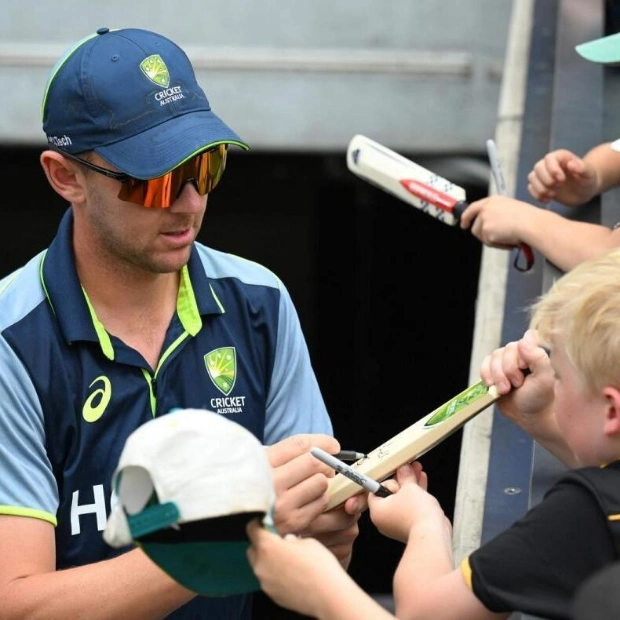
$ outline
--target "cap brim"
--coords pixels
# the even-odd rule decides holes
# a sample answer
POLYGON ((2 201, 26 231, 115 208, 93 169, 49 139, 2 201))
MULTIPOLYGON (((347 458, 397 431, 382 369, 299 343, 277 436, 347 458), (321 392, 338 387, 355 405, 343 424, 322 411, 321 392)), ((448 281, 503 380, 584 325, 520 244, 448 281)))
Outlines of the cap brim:
POLYGON ((167 529, 154 532, 135 541, 149 558, 173 579, 185 587, 199 594, 207 596, 224 596, 247 593, 259 589, 259 584, 249 563, 246 552, 250 544, 246 532, 247 523, 256 518, 261 519, 265 527, 275 532, 270 512, 266 514, 259 511, 229 514, 224 516, 183 523, 167 529))
POLYGON ((198 152, 223 143, 236 145, 246 150, 250 147, 216 115, 210 111, 198 111, 171 118, 165 122, 139 134, 119 142, 95 148, 95 152, 120 171, 133 177, 141 179, 155 178, 165 174, 198 152))
POLYGON ((258 590, 260 586, 248 561, 246 553, 249 543, 246 539, 242 541, 200 541, 176 543, 143 542, 139 544, 143 551, 165 572, 176 581, 193 592, 207 596, 227 596, 252 592, 258 590))
POLYGON ((577 45, 575 49, 582 57, 590 61, 605 64, 616 64, 620 63, 620 33, 618 33, 577 45))

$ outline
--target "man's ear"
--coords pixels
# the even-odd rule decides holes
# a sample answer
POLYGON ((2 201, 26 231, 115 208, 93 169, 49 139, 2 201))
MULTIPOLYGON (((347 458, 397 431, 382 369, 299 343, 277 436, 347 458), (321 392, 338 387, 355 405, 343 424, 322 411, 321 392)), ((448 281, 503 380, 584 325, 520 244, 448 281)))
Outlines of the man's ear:
POLYGON ((604 426, 604 433, 609 436, 616 435, 620 436, 620 390, 612 386, 608 386, 602 390, 607 402, 606 412, 604 426))
POLYGON ((69 203, 74 204, 78 204, 84 202, 85 196, 84 175, 78 170, 77 165, 62 156, 61 154, 51 150, 44 150, 40 156, 40 161, 49 183, 56 192, 69 203))

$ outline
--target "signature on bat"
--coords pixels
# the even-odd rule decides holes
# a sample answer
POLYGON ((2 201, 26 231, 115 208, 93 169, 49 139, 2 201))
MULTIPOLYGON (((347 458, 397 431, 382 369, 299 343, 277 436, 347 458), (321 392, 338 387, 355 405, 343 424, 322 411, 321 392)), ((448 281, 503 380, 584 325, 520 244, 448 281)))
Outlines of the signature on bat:
MULTIPOLYGON (((480 381, 462 392, 443 405, 432 415, 427 419, 423 425, 423 429, 428 429, 444 422, 463 409, 487 394, 490 388, 480 381)), ((352 464, 356 469, 370 458, 380 460, 390 456, 391 452, 390 448, 394 444, 394 440, 392 439, 377 448, 365 457, 352 464)))

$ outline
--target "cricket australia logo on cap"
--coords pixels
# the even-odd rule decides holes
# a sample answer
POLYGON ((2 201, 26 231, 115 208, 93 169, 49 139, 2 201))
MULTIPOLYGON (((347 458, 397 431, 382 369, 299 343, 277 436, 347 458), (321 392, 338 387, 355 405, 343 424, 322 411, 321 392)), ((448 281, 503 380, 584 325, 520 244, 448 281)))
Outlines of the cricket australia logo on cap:
POLYGON ((155 84, 163 88, 168 88, 170 81, 170 77, 167 66, 161 57, 157 53, 144 59, 140 64, 141 69, 148 79, 152 81, 155 84))
POLYGON ((204 356, 207 371, 214 385, 226 396, 230 394, 234 386, 236 378, 236 351, 234 347, 223 347, 215 349, 208 353, 204 356))
POLYGON ((167 67, 160 55, 154 54, 146 58, 140 63, 140 67, 145 76, 153 83, 162 88, 155 96, 161 107, 173 101, 185 98, 181 86, 170 86, 170 75, 167 67))

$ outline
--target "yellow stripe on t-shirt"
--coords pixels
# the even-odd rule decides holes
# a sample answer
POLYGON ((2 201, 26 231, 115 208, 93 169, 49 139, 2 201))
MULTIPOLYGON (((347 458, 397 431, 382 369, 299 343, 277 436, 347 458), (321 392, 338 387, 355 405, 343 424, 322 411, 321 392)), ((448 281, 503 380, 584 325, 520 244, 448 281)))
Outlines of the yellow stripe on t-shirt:
POLYGON ((468 558, 464 558, 460 565, 460 569, 467 587, 471 590, 473 590, 472 585, 472 572, 471 567, 469 563, 468 558))

